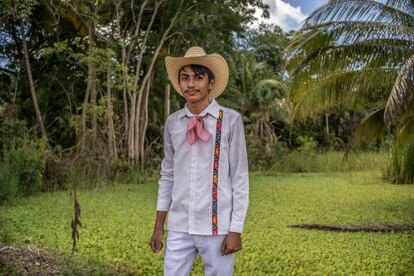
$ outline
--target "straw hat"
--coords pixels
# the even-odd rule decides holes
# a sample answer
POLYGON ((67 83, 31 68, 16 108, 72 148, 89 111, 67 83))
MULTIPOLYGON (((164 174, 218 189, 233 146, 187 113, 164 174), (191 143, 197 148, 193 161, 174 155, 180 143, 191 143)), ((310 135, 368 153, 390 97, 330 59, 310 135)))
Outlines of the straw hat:
POLYGON ((229 75, 229 71, 227 63, 221 55, 217 54, 211 54, 207 55, 204 50, 200 47, 190 47, 187 51, 184 57, 176 57, 166 56, 165 61, 166 67, 169 78, 173 85, 175 89, 179 94, 183 96, 182 92, 180 88, 178 80, 179 76, 179 72, 181 68, 187 65, 194 64, 201 65, 207 67, 213 74, 215 79, 215 83, 212 88, 209 95, 210 98, 216 98, 223 92, 226 87, 228 81, 229 75))

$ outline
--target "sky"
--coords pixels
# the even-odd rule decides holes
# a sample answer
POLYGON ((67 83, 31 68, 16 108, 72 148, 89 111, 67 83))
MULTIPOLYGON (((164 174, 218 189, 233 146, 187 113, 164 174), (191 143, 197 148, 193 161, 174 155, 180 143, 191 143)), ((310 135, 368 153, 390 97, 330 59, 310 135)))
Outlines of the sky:
POLYGON ((285 31, 293 30, 297 30, 301 27, 303 22, 310 13, 319 7, 328 2, 328 0, 264 0, 263 3, 270 5, 270 19, 265 20, 261 18, 261 11, 257 11, 255 15, 258 20, 258 22, 252 26, 254 27, 261 21, 268 23, 272 23, 277 25, 281 27, 285 31))

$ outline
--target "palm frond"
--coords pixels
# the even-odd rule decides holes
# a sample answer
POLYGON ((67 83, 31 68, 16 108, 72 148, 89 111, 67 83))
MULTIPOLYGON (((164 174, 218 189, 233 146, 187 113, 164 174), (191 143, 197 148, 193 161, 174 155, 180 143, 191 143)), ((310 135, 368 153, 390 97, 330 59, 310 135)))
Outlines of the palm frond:
MULTIPOLYGON (((393 36, 387 35, 380 37, 380 35, 370 35, 367 29, 360 31, 356 30, 355 32, 360 34, 352 34, 351 29, 345 31, 350 33, 348 37, 346 34, 341 35, 341 28, 335 32, 328 32, 325 30, 316 29, 311 32, 307 32, 292 42, 288 47, 289 53, 286 57, 286 62, 285 66, 290 75, 295 75, 294 69, 299 69, 307 65, 311 60, 324 60, 328 61, 320 66, 326 69, 326 63, 338 65, 338 60, 347 61, 351 60, 361 62, 374 62, 379 63, 375 66, 383 66, 388 64, 386 62, 390 61, 389 66, 401 66, 401 60, 405 60, 413 54, 414 50, 414 32, 410 35, 397 34, 393 36)), ((383 27, 381 23, 376 29, 380 29, 383 27)), ((355 25, 354 28, 358 29, 360 25, 355 25)), ((398 31, 403 32, 404 28, 398 31)))
POLYGON ((386 106, 385 113, 385 118, 388 123, 394 121, 396 117, 398 117, 402 115, 409 110, 414 108, 414 54, 409 58, 408 58, 401 68, 397 77, 394 85, 389 96, 386 106))
POLYGON ((413 15, 414 13, 414 1, 410 1, 392 0, 387 0, 386 4, 388 5, 404 11, 409 14, 413 15))
MULTIPOLYGON (((294 60, 288 61, 287 67, 290 77, 294 79, 300 77, 305 78, 317 75, 320 73, 324 74, 328 71, 342 71, 346 70, 350 71, 361 68, 367 67, 372 68, 376 67, 385 68, 398 68, 401 64, 401 60, 403 60, 413 52, 403 47, 386 46, 378 44, 379 45, 368 45, 364 43, 361 43, 356 45, 350 45, 321 48, 308 56, 299 57, 294 60)), ((298 81, 303 81, 303 79, 298 79, 298 81)), ((393 85, 390 82, 390 87, 393 85)))
POLYGON ((292 68, 299 68, 304 64, 306 65, 310 60, 314 60, 324 55, 331 56, 337 59, 350 60, 354 59, 360 61, 379 60, 381 61, 394 60, 394 64, 401 66, 401 60, 405 60, 413 54, 414 50, 414 31, 411 36, 405 35, 396 35, 395 37, 385 36, 381 38, 368 33, 362 32, 358 36, 356 41, 354 36, 352 41, 345 35, 341 37, 340 32, 336 34, 332 33, 327 33, 322 30, 315 30, 315 35, 310 35, 306 34, 302 37, 298 38, 289 45, 290 53, 286 56, 287 62, 285 68, 292 74, 292 68), (365 33, 365 39, 361 34, 365 33), (347 59, 343 58, 344 54, 347 59))
POLYGON ((260 80, 255 86, 255 89, 253 90, 260 90, 264 88, 275 88, 279 89, 283 88, 283 87, 280 81, 273 79, 262 79, 264 80, 260 80))
POLYGON ((298 82, 291 86, 291 93, 293 100, 293 113, 292 119, 297 120, 305 120, 306 118, 314 116, 331 106, 341 106, 351 108, 356 108, 360 103, 364 103, 368 97, 382 99, 382 95, 373 96, 379 93, 386 91, 388 87, 387 83, 392 81, 396 77, 397 70, 385 70, 381 68, 372 68, 370 69, 361 69, 353 71, 331 72, 327 71, 325 75, 313 80, 303 83, 298 82))
POLYGON ((413 14, 406 11, 395 6, 388 5, 374 0, 333 0, 313 12, 305 21, 304 27, 321 24, 332 21, 360 21, 381 22, 385 22, 409 26, 412 26, 413 18, 413 14))
POLYGON ((353 145, 356 147, 360 146, 361 144, 377 140, 383 138, 387 132, 387 128, 385 124, 383 119, 384 113, 384 107, 371 113, 363 119, 357 127, 352 134, 353 145))
MULTIPOLYGON (((323 23, 313 26, 313 25, 303 29, 302 31, 308 31, 310 32, 318 30, 322 30, 326 33, 330 34, 334 43, 339 44, 344 43, 349 44, 367 39, 371 39, 382 40, 380 39, 390 40, 413 41, 414 37, 414 26, 410 25, 411 26, 389 23, 391 22, 353 21, 331 21, 323 23)), ((413 44, 406 47, 414 48, 413 44)))
POLYGON ((397 141, 397 143, 403 143, 406 141, 414 141, 414 112, 410 112, 412 113, 408 113, 402 117, 397 129, 396 135, 397 141))

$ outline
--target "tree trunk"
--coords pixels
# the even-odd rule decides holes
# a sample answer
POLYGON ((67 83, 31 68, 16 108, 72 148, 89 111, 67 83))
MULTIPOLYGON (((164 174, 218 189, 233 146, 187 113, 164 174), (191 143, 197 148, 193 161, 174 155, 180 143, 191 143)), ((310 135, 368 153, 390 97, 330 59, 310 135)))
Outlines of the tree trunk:
MULTIPOLYGON (((128 69, 127 58, 126 49, 124 43, 122 43, 121 46, 121 63, 123 67, 122 70, 122 77, 123 103, 124 107, 123 122, 124 129, 122 140, 123 141, 125 146, 128 148, 129 136, 129 127, 130 129, 129 123, 130 125, 129 118, 129 113, 130 111, 128 106, 128 94, 127 96, 128 90, 128 69)), ((118 18, 118 32, 120 37, 122 37, 121 27, 120 26, 119 22, 120 18, 118 18)), ((117 14, 119 13, 118 10, 118 6, 117 9, 117 14)), ((130 97, 129 97, 130 100, 132 98, 130 97)))
MULTIPOLYGON (((126 47, 126 41, 124 33, 121 28, 120 22, 122 17, 120 9, 122 2, 122 0, 116 4, 116 10, 115 8, 117 26, 118 36, 122 39, 123 43, 121 43, 121 65, 123 66, 122 71, 122 85, 123 107, 123 121, 122 119, 123 131, 121 137, 120 136, 122 148, 128 148, 129 134, 129 110, 127 93, 128 81, 128 66, 127 62, 128 58, 126 47)), ((142 12, 140 12, 139 19, 138 17, 139 22, 141 21, 142 12)), ((133 21, 136 22, 134 15, 133 21)), ((136 23, 139 25, 140 23, 136 23)))
POLYGON ((147 82, 147 86, 145 90, 145 92, 142 110, 143 110, 142 115, 143 120, 139 120, 141 121, 140 126, 141 124, 140 131, 140 140, 139 138, 140 144, 139 153, 140 159, 141 171, 143 174, 145 167, 145 141, 146 131, 148 124, 148 102, 149 94, 152 82, 154 76, 154 72, 152 72, 150 80, 147 82))
POLYGON ((330 141, 329 121, 329 114, 330 116, 329 112, 326 112, 325 115, 326 132, 326 139, 328 146, 330 141))
POLYGON ((114 127, 113 116, 113 109, 111 93, 110 73, 108 71, 107 80, 107 91, 108 103, 107 107, 108 119, 108 134, 107 132, 108 138, 108 148, 110 157, 112 157, 116 160, 118 158, 117 155, 116 140, 114 127))
POLYGON ((123 134, 121 138, 122 145, 124 145, 127 149, 128 147, 128 129, 129 125, 128 104, 127 93, 126 88, 123 88, 123 104, 124 108, 123 121, 123 134))
POLYGON ((89 58, 93 60, 91 61, 90 61, 88 66, 90 70, 88 77, 88 82, 90 82, 90 95, 91 113, 91 117, 92 143, 96 142, 97 134, 97 116, 96 111, 97 113, 96 106, 97 101, 96 80, 96 70, 95 65, 93 59, 94 59, 94 55, 93 51, 95 46, 95 24, 96 23, 92 22, 90 23, 89 34, 90 41, 89 46, 89 58))
POLYGON ((135 158, 136 140, 135 142, 136 136, 135 137, 136 132, 136 128, 137 122, 136 123, 137 118, 136 113, 136 106, 137 96, 135 92, 132 97, 131 105, 130 110, 130 122, 129 126, 128 147, 128 155, 129 159, 133 160, 135 158))
POLYGON ((81 125, 81 134, 80 132, 81 140, 81 151, 83 151, 85 147, 86 128, 86 119, 88 104, 90 92, 89 86, 88 85, 85 93, 84 100, 82 106, 81 125))
MULTIPOLYGON (((131 117, 133 113, 135 116, 134 122, 129 124, 129 125, 134 127, 130 130, 130 139, 128 144, 129 146, 128 152, 131 153, 132 152, 131 158, 136 160, 139 159, 140 154, 139 145, 139 141, 136 140, 139 136, 141 120, 140 119, 142 100, 143 93, 146 88, 148 82, 152 73, 155 63, 159 55, 160 50, 166 40, 169 33, 174 25, 177 18, 180 13, 180 9, 178 10, 170 22, 170 24, 163 34, 163 35, 158 45, 153 54, 152 58, 145 75, 142 79, 138 91, 135 91, 134 96, 136 102, 131 102, 131 107, 135 108, 134 112, 130 112, 131 117), (135 132, 133 135, 131 132, 135 132)), ((140 79, 139 75, 142 57, 141 53, 137 65, 135 75, 135 85, 132 87, 137 87, 138 81, 140 79)), ((157 2, 159 7, 159 5, 164 1, 156 1, 156 9, 154 10, 153 17, 156 12, 157 8, 157 2)), ((142 54, 145 49, 145 44, 142 44, 141 52, 142 54)), ((150 33, 150 28, 147 28, 146 35, 150 33)), ((182 0, 180 3, 180 8, 183 2, 182 0)), ((132 120, 132 117, 129 119, 132 120)))
MULTIPOLYGON (((142 96, 143 90, 135 88, 133 94, 131 104, 130 122, 129 126, 128 145, 128 156, 134 163, 138 163, 139 155, 139 140, 140 119, 142 96)), ((137 87, 140 79, 140 74, 143 56, 144 55, 147 41, 158 10, 163 1, 156 1, 154 10, 152 14, 151 19, 147 28, 143 41, 140 46, 140 51, 139 55, 137 59, 137 66, 136 64, 134 83, 133 87, 137 87)), ((140 87, 144 88, 146 84, 144 80, 140 87)), ((145 5, 146 1, 142 4, 145 5)))
POLYGON ((170 87, 171 87, 169 83, 168 82, 165 84, 164 97, 164 120, 165 122, 167 118, 170 114, 170 87))
POLYGON ((89 43, 88 54, 89 56, 88 67, 87 86, 83 103, 81 121, 82 126, 81 127, 81 150, 83 151, 85 148, 85 144, 87 132, 87 122, 88 104, 90 100, 92 107, 92 125, 93 139, 96 139, 96 131, 97 127, 96 122, 96 75, 95 66, 93 60, 93 54, 95 27, 94 23, 89 23, 89 39, 90 39, 89 43))
MULTIPOLYGON (((139 164, 139 160, 140 154, 139 156, 140 144, 140 140, 139 142, 140 137, 140 133, 142 121, 142 116, 141 112, 142 104, 142 97, 146 90, 142 91, 140 88, 139 92, 134 93, 139 93, 138 99, 135 106, 136 106, 135 111, 135 121, 134 130, 135 136, 133 154, 136 164, 139 164)), ((147 84, 143 84, 145 88, 147 84)))
POLYGON ((46 140, 47 146, 50 147, 48 141, 47 133, 46 132, 42 117, 38 103, 33 80, 30 61, 29 58, 28 49, 27 45, 23 19, 20 19, 20 26, 22 38, 23 52, 26 65, 27 76, 28 78, 31 95, 36 115, 37 120, 40 128, 41 134, 46 140))
POLYGON ((17 99, 18 91, 18 89, 19 85, 18 85, 20 77, 21 70, 19 70, 18 73, 17 77, 15 79, 15 87, 12 98, 12 103, 15 104, 17 99))

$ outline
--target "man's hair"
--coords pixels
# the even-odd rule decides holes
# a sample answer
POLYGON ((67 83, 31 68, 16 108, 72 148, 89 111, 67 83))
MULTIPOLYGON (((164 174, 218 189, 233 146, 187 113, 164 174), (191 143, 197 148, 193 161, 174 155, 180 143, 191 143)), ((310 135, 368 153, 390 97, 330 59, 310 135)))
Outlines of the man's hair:
POLYGON ((210 69, 202 65, 194 64, 189 64, 191 65, 186 65, 181 68, 178 73, 178 80, 180 83, 180 78, 179 76, 181 72, 185 66, 190 66, 190 67, 194 72, 195 74, 199 75, 203 75, 207 74, 209 83, 211 81, 209 80, 215 79, 213 74, 210 70, 210 69))

